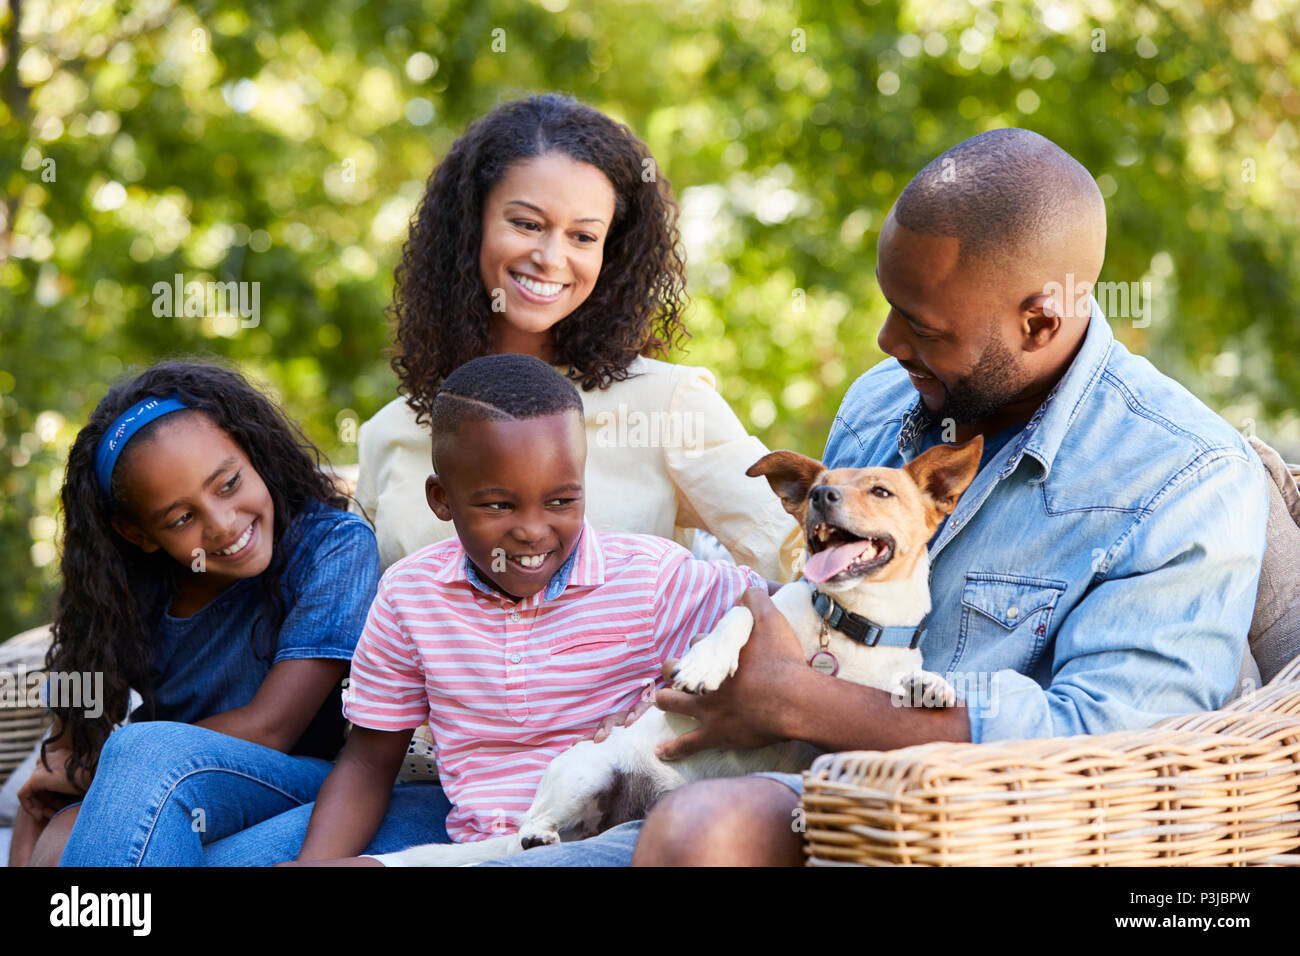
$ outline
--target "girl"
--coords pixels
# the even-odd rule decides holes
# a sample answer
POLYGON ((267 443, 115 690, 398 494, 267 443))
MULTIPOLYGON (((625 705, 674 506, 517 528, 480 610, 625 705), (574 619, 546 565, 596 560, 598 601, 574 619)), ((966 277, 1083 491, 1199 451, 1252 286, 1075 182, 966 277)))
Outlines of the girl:
POLYGON ((683 339, 684 273, 671 188, 643 143, 624 126, 568 97, 546 94, 504 104, 472 124, 432 174, 396 272, 395 302, 397 353, 392 362, 406 397, 394 400, 360 429, 358 501, 373 518, 383 566, 455 532, 423 506, 432 444, 427 419, 437 387, 455 368, 480 355, 505 352, 525 353, 552 363, 582 387, 590 452, 586 471, 589 519, 598 530, 650 533, 689 542, 683 529, 700 528, 716 536, 736 560, 775 580, 789 581, 801 533, 762 479, 745 477, 745 470, 766 452, 717 393, 710 371, 654 360, 683 339))
POLYGON ((60 593, 47 665, 51 675, 102 682, 102 698, 92 710, 51 699, 56 724, 32 776, 20 792, 24 814, 14 841, 20 857, 43 827, 32 863, 76 865, 198 865, 205 845, 314 798, 343 740, 337 692, 377 587, 378 561, 373 534, 319 469, 320 455, 294 424, 236 373, 214 365, 176 362, 159 365, 108 392, 71 448, 62 494, 65 528, 60 593), (119 730, 133 688, 143 701, 119 730))

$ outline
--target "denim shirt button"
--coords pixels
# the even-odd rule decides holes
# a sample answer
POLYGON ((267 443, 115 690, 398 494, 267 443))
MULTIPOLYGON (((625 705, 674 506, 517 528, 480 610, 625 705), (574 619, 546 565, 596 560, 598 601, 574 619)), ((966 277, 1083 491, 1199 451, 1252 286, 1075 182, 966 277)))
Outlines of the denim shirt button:
POLYGON ((1017 606, 1012 606, 1007 609, 1006 615, 1010 619, 1014 619, 1018 618, 1020 612, 1017 606))

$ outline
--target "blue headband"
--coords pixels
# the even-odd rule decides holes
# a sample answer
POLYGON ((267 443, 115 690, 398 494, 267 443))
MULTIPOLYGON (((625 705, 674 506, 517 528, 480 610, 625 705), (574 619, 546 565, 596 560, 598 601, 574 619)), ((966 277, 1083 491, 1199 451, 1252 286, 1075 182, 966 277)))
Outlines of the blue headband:
POLYGON ((99 485, 106 496, 111 497, 110 486, 113 471, 122 451, 131 438, 145 425, 169 413, 191 407, 184 404, 176 393, 165 398, 151 397, 137 402, 118 417, 100 439, 95 455, 95 470, 99 485))

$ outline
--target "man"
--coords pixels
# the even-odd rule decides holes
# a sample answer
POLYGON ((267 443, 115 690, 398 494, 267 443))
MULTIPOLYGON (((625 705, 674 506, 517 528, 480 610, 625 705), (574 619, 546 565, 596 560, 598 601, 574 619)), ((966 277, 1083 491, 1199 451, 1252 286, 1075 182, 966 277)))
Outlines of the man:
MULTIPOLYGON (((987 132, 955 146, 922 170, 901 195, 879 233, 877 276, 891 309, 877 341, 890 357, 854 382, 842 404, 823 455, 827 467, 901 466, 935 443, 985 436, 981 470, 930 543, 932 609, 922 645, 926 669, 946 674, 963 700, 952 709, 899 708, 886 692, 833 679, 808 668, 792 632, 764 594, 745 594, 757 621, 736 675, 711 695, 658 692, 658 706, 696 717, 701 726, 662 748, 668 760, 702 749, 762 746, 780 739, 802 739, 828 751, 894 748, 938 740, 979 742, 1090 733, 1146 726, 1169 715, 1218 708, 1232 691, 1243 659, 1263 553, 1267 503, 1263 466, 1243 438, 1183 388, 1119 344, 1087 291, 1067 300, 1067 290, 1091 290, 1103 264, 1106 228, 1104 202, 1090 174, 1055 144, 1027 130, 987 132)), ((666 796, 643 824, 627 824, 591 841, 522 854, 519 865, 614 863, 635 843, 635 864, 799 864, 802 838, 790 825, 799 798, 800 778, 786 775, 700 781, 666 796)))

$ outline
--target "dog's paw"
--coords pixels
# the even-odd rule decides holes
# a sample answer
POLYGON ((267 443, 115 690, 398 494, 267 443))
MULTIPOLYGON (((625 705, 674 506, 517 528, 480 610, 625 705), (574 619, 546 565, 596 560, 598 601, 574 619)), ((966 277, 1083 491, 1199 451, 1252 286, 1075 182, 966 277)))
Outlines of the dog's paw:
POLYGON ((946 708, 954 706, 957 701, 956 691, 949 682, 940 675, 929 671, 916 671, 904 677, 902 681, 902 694, 904 703, 908 705, 932 708, 946 708))
POLYGON ((714 692, 722 682, 736 672, 738 665, 739 648, 732 654, 722 641, 704 640, 694 646, 681 658, 671 675, 671 682, 674 689, 694 694, 714 692))
POLYGON ((555 830, 526 823, 520 827, 519 835, 522 848, 526 850, 541 846, 557 844, 561 842, 559 833, 555 830))

